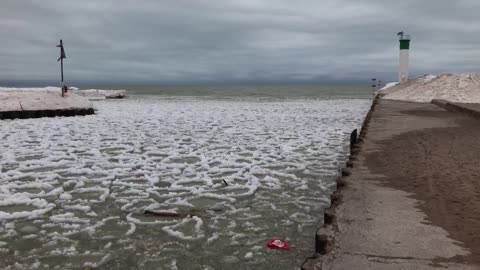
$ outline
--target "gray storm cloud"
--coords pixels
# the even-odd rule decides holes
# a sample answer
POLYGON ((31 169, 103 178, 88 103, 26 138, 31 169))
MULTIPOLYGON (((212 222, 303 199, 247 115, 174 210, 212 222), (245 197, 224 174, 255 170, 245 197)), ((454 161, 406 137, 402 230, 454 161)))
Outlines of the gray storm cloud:
POLYGON ((397 77, 398 43, 395 34, 402 29, 412 35, 411 58, 411 71, 414 75, 445 72, 459 73, 476 72, 480 55, 479 17, 480 1, 474 0, 447 1, 429 0, 378 1, 374 0, 305 0, 301 1, 281 0, 218 0, 134 1, 104 0, 64 1, 42 0, 2 0, 0 4, 0 81, 33 80, 55 80, 58 76, 57 60, 59 53, 55 46, 60 38, 64 40, 67 56, 65 64, 67 80, 82 81, 118 81, 172 83, 207 82, 251 82, 365 80, 373 76, 391 80, 397 77))

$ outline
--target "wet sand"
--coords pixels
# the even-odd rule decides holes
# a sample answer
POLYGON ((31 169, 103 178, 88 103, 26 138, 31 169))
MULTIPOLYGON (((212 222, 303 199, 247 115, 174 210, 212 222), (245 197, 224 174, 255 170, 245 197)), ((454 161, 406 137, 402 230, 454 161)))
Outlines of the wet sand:
POLYGON ((330 241, 324 255, 317 254, 303 265, 305 269, 480 269, 480 165, 480 142, 478 138, 480 131, 480 121, 465 114, 447 111, 433 104, 410 103, 398 101, 380 100, 367 126, 366 135, 351 158, 353 167, 344 179, 338 192, 340 200, 334 203, 335 218, 333 223, 320 230, 317 234, 330 241))

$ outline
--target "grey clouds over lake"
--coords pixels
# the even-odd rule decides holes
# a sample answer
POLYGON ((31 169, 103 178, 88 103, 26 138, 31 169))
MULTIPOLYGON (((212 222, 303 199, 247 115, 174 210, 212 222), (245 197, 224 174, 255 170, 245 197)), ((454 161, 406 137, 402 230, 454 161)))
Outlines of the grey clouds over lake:
POLYGON ((480 15, 480 0, 445 1, 429 0, 378 1, 370 0, 333 0, 329 1, 309 0, 298 1, 284 0, 217 0, 133 1, 111 0, 94 1, 14 0, 1 0, 0 7, 0 82, 32 80, 44 81, 57 80, 59 67, 56 61, 60 53, 55 46, 60 38, 64 40, 67 57, 65 64, 67 81, 154 83, 174 84, 195 83, 249 83, 366 81, 372 76, 394 81, 397 75, 398 49, 397 32, 403 30, 412 35, 410 66, 412 75, 444 72, 461 73, 478 71, 480 55, 480 15))

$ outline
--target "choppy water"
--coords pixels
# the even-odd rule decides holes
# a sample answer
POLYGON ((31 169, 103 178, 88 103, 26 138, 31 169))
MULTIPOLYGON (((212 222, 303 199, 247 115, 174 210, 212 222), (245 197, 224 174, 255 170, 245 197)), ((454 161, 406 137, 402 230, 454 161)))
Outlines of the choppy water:
POLYGON ((307 99, 219 98, 138 96, 125 100, 95 102, 97 116, 0 121, 0 269, 84 269, 90 267, 112 269, 298 269, 305 258, 311 255, 314 249, 313 234, 322 221, 322 209, 329 206, 329 197, 339 170, 346 158, 348 133, 359 126, 371 102, 366 99, 324 99, 320 97, 307 99), (265 245, 272 237, 281 237, 296 248, 289 251, 270 250, 265 245), (162 217, 144 214, 144 209, 178 213, 180 217, 162 217))

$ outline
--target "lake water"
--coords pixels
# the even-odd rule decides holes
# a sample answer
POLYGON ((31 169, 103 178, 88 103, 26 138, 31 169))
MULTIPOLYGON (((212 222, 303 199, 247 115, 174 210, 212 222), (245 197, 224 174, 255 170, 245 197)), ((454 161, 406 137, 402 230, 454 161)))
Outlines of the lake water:
POLYGON ((314 233, 324 220, 322 210, 329 205, 336 178, 347 157, 349 133, 360 126, 371 103, 369 89, 354 87, 285 86, 281 87, 208 87, 139 88, 129 89, 132 96, 124 100, 108 100, 96 102, 97 114, 93 116, 0 121, 0 268, 6 269, 139 269, 299 269, 303 261, 314 253, 314 233), (267 249, 266 242, 275 237, 283 238, 295 248, 285 251, 267 249), (145 210, 156 212, 161 215, 145 214, 145 210))

